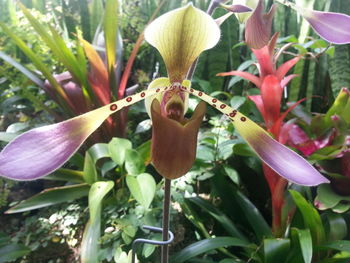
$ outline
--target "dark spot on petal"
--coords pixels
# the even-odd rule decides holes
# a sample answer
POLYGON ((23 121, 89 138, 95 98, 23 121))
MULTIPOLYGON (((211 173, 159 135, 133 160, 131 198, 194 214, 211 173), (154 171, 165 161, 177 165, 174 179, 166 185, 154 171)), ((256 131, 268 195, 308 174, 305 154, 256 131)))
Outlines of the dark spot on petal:
POLYGON ((219 108, 223 109, 227 106, 224 104, 223 104, 219 106, 221 107, 219 108))
POLYGON ((198 94, 198 96, 202 96, 204 94, 200 91, 198 94))
POLYGON ((110 110, 113 111, 117 110, 118 107, 117 104, 113 104, 110 106, 110 110))
POLYGON ((131 102, 132 101, 132 97, 127 97, 126 100, 127 102, 131 102))
POLYGON ((240 119, 243 123, 244 121, 245 123, 246 119, 245 117, 241 117, 240 119))
POLYGON ((141 97, 145 97, 145 92, 142 92, 141 95, 141 97))
POLYGON ((213 98, 215 99, 212 99, 212 102, 215 103, 217 102, 217 99, 213 98))
POLYGON ((235 117, 237 113, 237 111, 235 110, 228 115, 231 117, 235 117))
POLYGON ((217 107, 216 104, 212 104, 212 106, 216 108, 217 107))
POLYGON ((194 90, 191 88, 190 91, 192 94, 194 90))
POLYGON ((157 88, 156 92, 159 92, 160 90, 160 88, 157 88))

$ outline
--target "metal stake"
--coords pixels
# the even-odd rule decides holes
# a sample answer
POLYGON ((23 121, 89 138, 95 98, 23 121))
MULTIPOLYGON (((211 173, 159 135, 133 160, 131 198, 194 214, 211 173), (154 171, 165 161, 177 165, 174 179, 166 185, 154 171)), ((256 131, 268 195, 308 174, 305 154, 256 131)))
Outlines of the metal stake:
POLYGON ((150 226, 143 226, 143 228, 151 231, 158 232, 162 233, 162 237, 163 241, 144 239, 137 239, 133 241, 132 248, 132 263, 136 263, 136 245, 139 243, 146 243, 154 245, 157 245, 162 247, 161 259, 161 263, 168 263, 169 253, 168 245, 173 242, 174 238, 174 234, 169 230, 170 205, 171 187, 171 180, 165 179, 164 199, 163 214, 163 228, 161 228, 150 226))
MULTIPOLYGON (((171 180, 167 179, 165 179, 164 197, 163 212, 163 231, 162 233, 163 241, 165 241, 168 239, 169 225, 170 209, 171 189, 171 180)), ((169 253, 169 248, 168 244, 165 244, 162 248, 161 259, 161 263, 168 263, 169 253)))

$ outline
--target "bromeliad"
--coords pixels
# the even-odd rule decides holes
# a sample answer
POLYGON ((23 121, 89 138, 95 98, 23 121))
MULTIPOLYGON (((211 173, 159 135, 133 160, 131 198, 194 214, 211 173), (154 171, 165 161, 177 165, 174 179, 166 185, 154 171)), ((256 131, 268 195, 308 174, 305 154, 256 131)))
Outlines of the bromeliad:
POLYGON ((100 108, 63 122, 33 129, 19 136, 7 145, 0 154, 0 175, 15 180, 33 180, 49 174, 64 164, 78 149, 83 142, 112 114, 139 101, 146 99, 153 120, 152 161, 156 168, 162 175, 172 179, 180 176, 189 170, 195 157, 196 139, 199 126, 204 114, 205 106, 201 102, 197 107, 191 119, 187 120, 183 117, 186 110, 186 97, 191 94, 210 104, 231 119, 237 130, 265 163, 280 175, 294 183, 310 186, 329 182, 318 171, 299 155, 276 141, 264 130, 247 117, 218 100, 192 88, 189 81, 185 79, 186 74, 192 64, 201 52, 214 46, 220 38, 220 29, 210 16, 189 4, 185 7, 174 10, 163 15, 150 24, 145 33, 146 40, 158 49, 165 62, 169 77, 157 79, 152 82, 147 90, 109 104, 100 108), (178 169, 174 166, 185 166, 178 169))
POLYGON ((287 85, 296 75, 294 74, 286 76, 287 72, 299 61, 300 57, 293 58, 278 67, 276 66, 278 58, 289 44, 282 47, 278 53, 275 53, 275 48, 278 36, 276 32, 269 43, 265 46, 259 49, 251 49, 257 59, 257 63, 256 65, 259 71, 259 76, 256 76, 250 73, 241 71, 234 71, 216 74, 219 76, 228 76, 232 75, 239 76, 252 82, 256 87, 260 89, 261 95, 253 95, 249 97, 256 105, 262 116, 265 122, 266 129, 274 135, 278 140, 281 123, 286 114, 281 114, 281 101, 284 89, 287 85))

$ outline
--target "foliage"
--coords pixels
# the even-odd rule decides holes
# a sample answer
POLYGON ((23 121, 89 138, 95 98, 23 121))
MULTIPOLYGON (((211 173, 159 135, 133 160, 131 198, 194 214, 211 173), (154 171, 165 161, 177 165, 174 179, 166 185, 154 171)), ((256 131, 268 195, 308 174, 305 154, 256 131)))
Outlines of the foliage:
MULTIPOLYGON (((346 262, 350 260, 349 237, 348 231, 350 214, 348 166, 341 170, 341 162, 349 162, 349 98, 345 101, 335 99, 350 83, 348 71, 349 45, 333 46, 315 36, 305 23, 285 7, 280 7, 273 25, 280 33, 276 50, 287 44, 289 50, 282 50, 280 64, 295 56, 303 56, 292 71, 300 78, 294 78, 283 97, 282 109, 303 98, 308 98, 291 111, 284 126, 289 137, 286 144, 303 154, 333 181, 330 187, 323 185, 314 190, 289 185, 283 193, 285 204, 282 212, 289 224, 279 238, 274 237, 270 222, 272 218, 271 196, 264 178, 260 161, 238 134, 225 116, 219 117, 210 108, 199 135, 196 162, 188 174, 172 184, 172 228, 177 238, 171 248, 171 262, 258 262, 275 263, 346 262), (324 144, 309 154, 304 151, 310 144, 320 145, 321 140, 324 144), (305 141, 292 140, 302 132, 305 141)), ((1 58, 9 63, 0 63, 0 96, 1 127, 0 141, 8 142, 14 134, 90 110, 118 98, 122 75, 126 74, 126 93, 122 97, 146 86, 151 79, 166 70, 157 53, 144 44, 136 45, 145 26, 157 8, 163 13, 176 7, 181 1, 167 1, 164 5, 159 1, 121 1, 119 20, 104 24, 108 36, 101 31, 100 21, 111 18, 112 14, 104 11, 105 4, 117 10, 111 1, 22 1, 26 7, 16 8, 9 0, 0 2, 0 14, 4 31, 0 32, 1 58), (78 109, 75 99, 62 91, 68 83, 73 83, 82 92, 85 109, 78 109), (124 66, 130 57, 135 60, 130 76, 124 66), (118 66, 116 72, 105 65, 115 60, 118 66), (56 74, 68 72, 70 76, 62 82, 56 74), (104 93, 97 85, 98 81, 104 83, 104 93), (139 51, 133 55, 134 48, 139 51)), ((8 195, 15 184, 0 178, 0 208, 7 207, 7 214, 0 217, 6 224, 5 234, 0 233, 0 251, 12 251, 13 260, 21 257, 21 262, 60 262, 60 260, 79 262, 78 247, 82 246, 83 262, 128 262, 132 241, 137 238, 161 239, 160 235, 144 230, 143 225, 160 226, 163 194, 161 178, 150 165, 150 122, 142 104, 138 105, 106 124, 92 140, 62 168, 45 178, 44 185, 35 195, 21 202, 19 196, 8 208, 8 195), (58 252, 49 258, 41 258, 46 248, 58 252), (127 134, 130 140, 116 137, 127 134), (10 214, 22 212, 20 216, 10 214)), ((263 119, 257 108, 246 96, 257 95, 259 91, 237 76, 224 78, 214 77, 217 73, 234 69, 257 75, 254 57, 242 40, 243 27, 234 19, 229 19, 221 26, 222 38, 219 46, 202 56, 193 82, 194 86, 227 103, 261 123, 263 119)), ((303 5, 312 5, 315 9, 348 12, 339 0, 323 1, 299 1, 303 5)), ((141 263, 157 262, 159 253, 155 246, 141 244, 136 250, 141 263)), ((209 5, 209 1, 193 1, 204 10, 209 5)), ((197 99, 189 99, 190 112, 194 110, 197 99)), ((213 17, 218 17, 226 12, 218 8, 213 17)))

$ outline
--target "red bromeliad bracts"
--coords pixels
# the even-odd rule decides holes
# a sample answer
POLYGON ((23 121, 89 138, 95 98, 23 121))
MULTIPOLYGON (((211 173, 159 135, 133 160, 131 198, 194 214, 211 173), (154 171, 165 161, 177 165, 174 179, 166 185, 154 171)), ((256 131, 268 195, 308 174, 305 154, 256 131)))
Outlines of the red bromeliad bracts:
MULTIPOLYGON (((245 40, 248 46, 250 46, 257 59, 257 65, 259 72, 259 77, 247 72, 235 71, 217 74, 220 76, 237 75, 250 81, 260 89, 260 95, 248 96, 256 105, 264 120, 266 129, 280 142, 286 143, 285 134, 281 134, 281 130, 283 126, 283 121, 289 111, 299 104, 301 100, 293 105, 285 112, 281 114, 281 102, 283 91, 286 86, 296 75, 290 75, 286 76, 287 72, 297 63, 300 57, 296 57, 277 67, 276 64, 279 56, 288 45, 282 47, 276 55, 274 51, 278 36, 277 32, 269 42, 269 38, 271 32, 272 18, 276 8, 273 4, 268 14, 263 14, 263 0, 255 0, 250 3, 252 6, 256 6, 251 16, 247 19, 246 24, 245 40)), ((323 12, 305 9, 291 2, 283 0, 275 0, 278 2, 292 8, 301 14, 321 37, 332 43, 344 44, 350 42, 349 28, 350 22, 350 16, 342 14, 327 12, 323 12)), ((269 185, 272 197, 273 221, 273 230, 276 236, 281 236, 286 227, 288 218, 282 219, 282 209, 284 202, 284 194, 287 183, 285 179, 278 176, 275 171, 268 166, 264 164, 263 167, 265 177, 269 185)), ((242 1, 237 0, 236 3, 241 3, 242 1)), ((315 146, 311 143, 308 147, 315 146)))
MULTIPOLYGON (((252 15, 247 22, 246 37, 249 41, 246 43, 249 45, 257 60, 256 65, 260 76, 256 76, 250 73, 241 71, 234 71, 216 74, 219 76, 228 76, 232 75, 239 76, 252 82, 256 87, 260 89, 260 95, 253 95, 248 98, 253 101, 264 119, 266 130, 272 134, 276 140, 280 141, 280 132, 283 125, 283 120, 289 111, 295 107, 298 103, 294 104, 284 113, 281 112, 281 102, 284 89, 287 85, 296 75, 287 75, 288 71, 299 61, 300 57, 293 58, 277 67, 277 61, 282 52, 290 45, 288 44, 281 48, 279 52, 275 53, 275 49, 279 33, 275 33, 269 42, 258 49, 253 48, 267 42, 263 37, 258 41, 254 41, 255 37, 251 39, 250 35, 256 35, 257 28, 254 28, 254 25, 261 24, 268 24, 262 31, 267 31, 262 35, 264 36, 271 33, 271 26, 272 16, 274 12, 274 7, 272 7, 269 13, 265 17, 262 13, 263 9, 262 1, 259 1, 258 5, 252 15)), ((269 186, 272 200, 273 220, 273 231, 276 236, 282 235, 287 224, 286 219, 282 220, 282 211, 284 200, 284 194, 288 181, 281 177, 272 169, 264 163, 263 168, 264 174, 269 186)))

